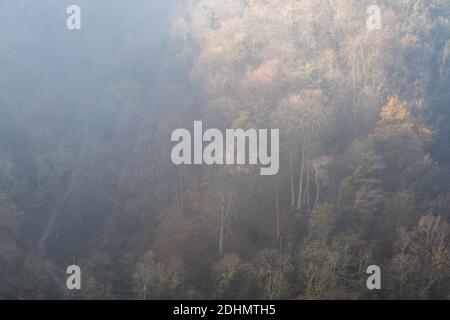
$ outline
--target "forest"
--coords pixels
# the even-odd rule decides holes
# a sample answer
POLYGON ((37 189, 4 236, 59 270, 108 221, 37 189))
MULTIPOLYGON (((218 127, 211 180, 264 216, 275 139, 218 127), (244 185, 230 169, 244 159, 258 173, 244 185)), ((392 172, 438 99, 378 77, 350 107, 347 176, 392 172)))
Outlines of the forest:
POLYGON ((1 0, 0 13, 0 300, 71 299, 77 300, 244 299, 281 300, 450 300, 450 0, 135 0, 127 2, 116 0, 1 0), (260 165, 178 165, 171 162, 172 133, 179 128, 192 128, 195 121, 216 129, 279 129, 279 169, 276 175, 260 175, 260 165), (66 8, 75 3, 81 8, 81 30, 66 29, 66 8), (81 270, 81 290, 66 289, 66 267, 77 264, 81 270), (371 264, 381 267, 381 290, 368 290, 366 270, 371 264), (368 7, 379 6, 380 28, 368 28, 368 7))

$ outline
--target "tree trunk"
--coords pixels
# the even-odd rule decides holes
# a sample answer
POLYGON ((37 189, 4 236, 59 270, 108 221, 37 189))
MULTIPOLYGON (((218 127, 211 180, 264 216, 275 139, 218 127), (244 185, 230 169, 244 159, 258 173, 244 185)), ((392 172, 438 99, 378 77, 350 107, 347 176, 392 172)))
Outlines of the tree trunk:
POLYGON ((301 166, 299 184, 298 200, 297 205, 297 210, 300 211, 302 207, 302 203, 303 187, 304 166, 305 158, 305 145, 304 143, 302 150, 302 155, 301 166))
POLYGON ((225 202, 225 196, 226 195, 222 194, 222 202, 220 214, 220 219, 219 238, 219 255, 222 255, 223 253, 223 244, 224 230, 224 226, 225 202))
POLYGON ((314 170, 315 174, 315 179, 316 191, 316 195, 314 204, 313 209, 314 211, 314 209, 318 203, 320 194, 320 188, 319 175, 319 171, 316 167, 314 170))
POLYGON ((276 206, 277 222, 277 235, 278 241, 280 238, 280 220, 279 203, 279 197, 277 194, 276 199, 276 206))
POLYGON ((291 207, 294 208, 295 206, 295 193, 294 178, 293 161, 293 157, 292 146, 289 151, 289 157, 290 173, 290 177, 291 195, 291 207))
POLYGON ((179 201, 180 209, 183 213, 184 209, 184 202, 183 198, 184 190, 183 181, 182 170, 180 166, 178 173, 179 179, 179 201))
POLYGON ((276 199, 276 204, 277 222, 277 235, 279 247, 279 258, 281 262, 282 254, 282 240, 280 226, 280 218, 279 201, 279 197, 277 194, 276 199))
POLYGON ((309 211, 310 207, 310 166, 308 163, 307 167, 307 171, 306 186, 306 210, 309 211))

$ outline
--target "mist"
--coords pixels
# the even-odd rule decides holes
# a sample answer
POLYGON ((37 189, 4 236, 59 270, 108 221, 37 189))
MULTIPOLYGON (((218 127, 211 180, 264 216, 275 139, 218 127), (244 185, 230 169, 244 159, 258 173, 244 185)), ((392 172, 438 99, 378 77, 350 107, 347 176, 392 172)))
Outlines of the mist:
POLYGON ((405 1, 353 1, 134 0, 127 2, 119 0, 2 0, 0 9, 0 300, 61 299, 265 299, 450 299, 450 108, 450 5, 445 0, 405 1), (193 139, 180 151, 172 137, 179 131, 193 139), (372 269, 383 274, 383 291, 377 283, 366 285, 372 269), (222 141, 226 132, 239 132, 228 141, 222 141), (67 11, 72 4, 79 8, 79 16, 67 11), (188 132, 201 123, 205 132, 188 132), (260 133, 277 132, 276 139, 264 136, 260 133))

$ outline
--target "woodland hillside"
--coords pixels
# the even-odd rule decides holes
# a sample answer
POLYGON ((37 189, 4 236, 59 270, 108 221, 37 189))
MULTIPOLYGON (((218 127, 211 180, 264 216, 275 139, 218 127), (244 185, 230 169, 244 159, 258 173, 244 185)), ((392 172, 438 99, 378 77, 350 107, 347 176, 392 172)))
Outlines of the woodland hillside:
POLYGON ((135 1, 128 3, 121 1, 78 1, 83 11, 83 30, 73 34, 64 29, 65 6, 35 1, 5 1, 0 4, 0 187, 0 299, 400 299, 450 299, 450 2, 446 0, 255 0, 135 1), (275 176, 261 176, 256 166, 175 166, 170 159, 172 130, 191 127, 196 119, 209 128, 280 128, 280 172, 275 176), (65 292, 65 268, 74 263, 82 268, 82 290, 65 292), (374 264, 382 269, 382 290, 368 290, 366 268, 374 264), (382 28, 367 29, 367 8, 376 3, 381 8, 382 28))

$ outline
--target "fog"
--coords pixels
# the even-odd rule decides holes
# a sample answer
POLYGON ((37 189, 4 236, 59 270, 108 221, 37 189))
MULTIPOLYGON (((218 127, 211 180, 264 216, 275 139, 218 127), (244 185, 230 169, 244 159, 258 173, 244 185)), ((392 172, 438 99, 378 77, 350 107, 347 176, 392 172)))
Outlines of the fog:
POLYGON ((1 0, 0 5, 0 299, 447 299, 450 288, 450 157, 449 95, 450 75, 450 5, 445 1, 378 1, 380 7, 369 9, 371 1, 132 0, 1 0), (213 135, 206 139, 203 133, 181 149, 174 149, 173 132, 193 129, 195 120, 213 135), (386 285, 383 291, 366 288, 367 267, 380 265, 386 285), (230 153, 219 137, 228 129, 236 129, 236 161, 227 161, 230 153), (252 132, 279 132, 278 138, 252 145, 252 132), (70 28, 74 12, 66 12, 72 4, 80 7, 79 28, 70 28), (268 177, 259 173, 272 163, 261 161, 261 155, 277 161, 268 177), (197 162, 197 150, 209 163, 197 162), (179 150, 179 160, 174 161, 173 150, 179 150), (67 278, 80 271, 81 279, 67 278))

